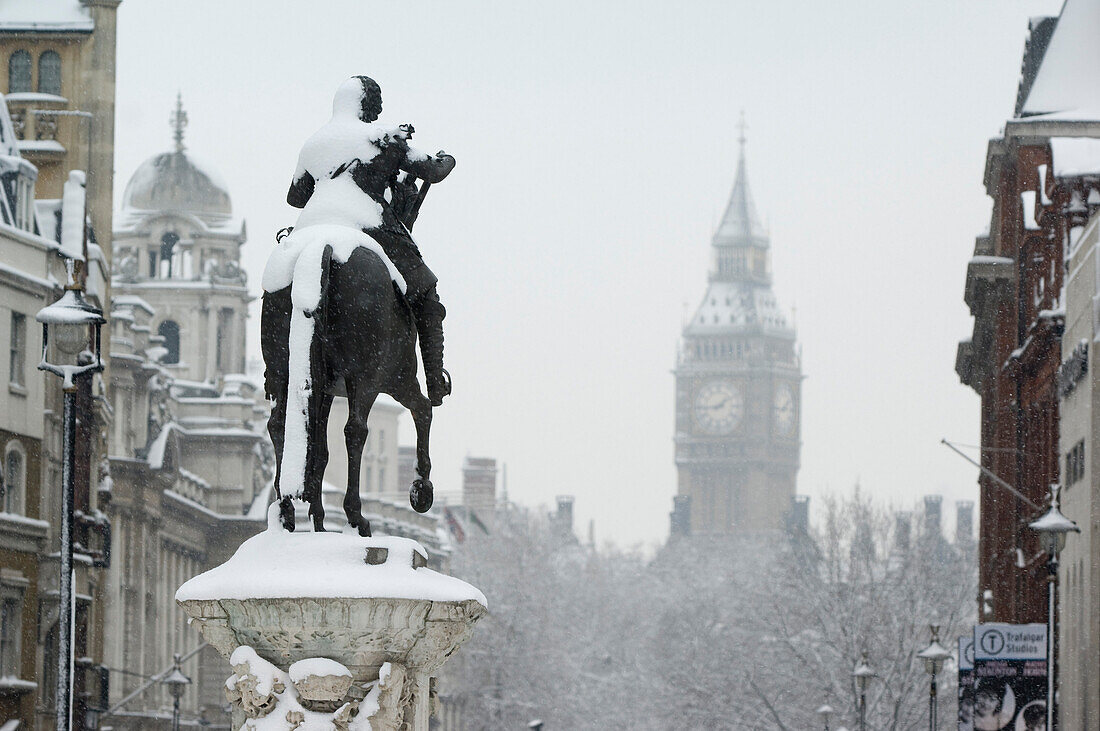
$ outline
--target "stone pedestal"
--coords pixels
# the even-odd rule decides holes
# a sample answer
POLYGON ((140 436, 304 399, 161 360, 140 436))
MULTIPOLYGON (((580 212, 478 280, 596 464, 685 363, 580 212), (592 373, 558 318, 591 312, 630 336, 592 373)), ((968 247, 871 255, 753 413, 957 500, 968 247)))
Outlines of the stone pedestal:
POLYGON ((423 567, 424 550, 412 540, 393 538, 366 539, 342 534, 287 534, 276 527, 246 542, 229 562, 186 583, 177 594, 177 600, 210 644, 229 659, 235 673, 226 683, 226 694, 234 708, 233 729, 336 729, 340 731, 427 730, 432 704, 432 676, 471 635, 475 622, 486 613, 484 596, 468 584, 423 567))

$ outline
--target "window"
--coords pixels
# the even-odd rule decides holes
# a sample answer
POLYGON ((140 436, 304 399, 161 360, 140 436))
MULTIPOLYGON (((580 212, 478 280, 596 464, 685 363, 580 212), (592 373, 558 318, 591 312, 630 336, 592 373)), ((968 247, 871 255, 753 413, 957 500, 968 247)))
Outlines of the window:
POLYGON ((48 49, 39 56, 38 67, 38 92, 61 96, 61 60, 58 53, 48 49))
POLYGON ((180 331, 179 326, 175 321, 167 320, 161 323, 158 328, 158 334, 164 338, 164 346, 168 351, 162 362, 169 364, 176 364, 180 362, 180 331))
POLYGON ((1072 485, 1084 478, 1085 470, 1085 445, 1084 440, 1080 440, 1066 455, 1065 482, 1066 486, 1072 485))
POLYGON ((26 50, 17 50, 9 57, 9 72, 8 93, 22 93, 31 91, 32 63, 31 56, 26 50))
POLYGON ((10 345, 9 378, 10 383, 21 387, 25 385, 26 334, 26 317, 21 313, 12 312, 10 323, 10 345))
POLYGON ((20 677, 19 656, 19 640, 21 625, 21 602, 14 598, 4 597, 0 599, 0 677, 20 677))
POLYGON ((234 311, 230 308, 221 308, 218 313, 218 318, 216 342, 216 362, 218 370, 224 373, 233 370, 231 355, 233 351, 233 319, 234 311))
POLYGON ((24 451, 20 443, 12 440, 8 445, 5 453, 2 486, 3 495, 0 505, 5 513, 23 513, 24 507, 25 476, 26 472, 24 451))

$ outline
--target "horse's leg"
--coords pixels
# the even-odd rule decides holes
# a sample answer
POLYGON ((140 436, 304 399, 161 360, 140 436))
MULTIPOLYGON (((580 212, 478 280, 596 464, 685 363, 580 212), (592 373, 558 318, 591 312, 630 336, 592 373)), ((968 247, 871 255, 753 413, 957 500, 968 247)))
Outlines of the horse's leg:
POLYGON ((265 392, 273 403, 267 426, 276 457, 274 482, 275 496, 280 502, 280 519, 284 529, 294 531, 294 509, 289 499, 281 496, 281 471, 284 447, 286 418, 288 377, 287 346, 291 313, 290 291, 289 287, 275 293, 264 293, 261 312, 262 350, 265 366, 265 392))
POLYGON ((361 536, 367 537, 371 536, 370 523, 361 515, 362 506, 359 487, 362 454, 368 434, 368 416, 379 393, 358 388, 348 379, 344 379, 347 392, 349 415, 344 430, 348 459, 348 482, 343 506, 350 527, 356 528, 361 536))
POLYGON ((433 486, 430 480, 431 463, 429 452, 429 437, 432 418, 432 405, 416 384, 400 402, 410 410, 415 425, 417 438, 416 449, 418 478, 413 483, 410 489, 410 503, 417 512, 423 513, 428 511, 433 504, 434 496, 433 486))
POLYGON ((315 532, 324 532, 323 479, 329 456, 327 440, 327 427, 333 396, 324 392, 318 393, 316 388, 311 394, 309 411, 311 416, 309 433, 310 437, 310 455, 307 465, 306 483, 304 487, 304 498, 309 504, 309 515, 311 516, 315 532))
POLYGON ((289 532, 293 532, 295 528, 295 520, 293 503, 291 497, 284 497, 279 500, 279 506, 280 520, 284 529, 289 532))
POLYGON ((280 505, 280 517, 283 527, 289 531, 294 531, 293 507, 290 503, 289 498, 282 499, 280 488, 280 480, 285 431, 286 405, 286 392, 284 388, 282 395, 275 398, 273 406, 268 422, 268 432, 274 448, 276 460, 275 468, 274 485, 276 497, 281 500, 280 505))

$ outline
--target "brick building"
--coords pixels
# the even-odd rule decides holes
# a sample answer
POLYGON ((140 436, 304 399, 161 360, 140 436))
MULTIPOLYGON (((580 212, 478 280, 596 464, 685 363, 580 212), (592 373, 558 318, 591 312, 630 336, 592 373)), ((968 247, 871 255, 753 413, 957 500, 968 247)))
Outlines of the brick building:
MULTIPOLYGON (((1084 226, 1100 205, 1100 125, 1100 88, 1083 68, 1094 68, 1100 56, 1093 39, 1100 30, 1100 6, 1081 0, 1068 0, 1059 17, 1031 19, 1014 115, 1006 121, 1003 134, 988 143, 984 183, 993 203, 989 231, 978 237, 966 277, 965 299, 975 319, 972 339, 960 343, 955 367, 961 379, 981 396, 981 445, 979 575, 980 621, 1041 622, 1047 619, 1045 558, 1035 533, 1026 525, 1046 507, 1052 483, 1083 494, 1094 489, 1078 487, 1085 457, 1079 444, 1091 444, 1091 424, 1080 395, 1070 398, 1066 377, 1092 338, 1081 341, 1081 333, 1092 328, 1095 283, 1100 282, 1100 269, 1082 276, 1084 226), (1067 283, 1075 281, 1090 285, 1087 303, 1088 325, 1067 308, 1067 283)), ((1096 628, 1077 636, 1073 626, 1087 621, 1066 598, 1067 585, 1080 594, 1081 567, 1063 565, 1061 573, 1062 668, 1071 668, 1096 628)), ((1095 715, 1077 695, 1079 683, 1065 684, 1078 676, 1062 671, 1064 695, 1059 711, 1070 727, 1095 728, 1095 715)), ((1066 507, 1067 516, 1081 524, 1090 522, 1089 514, 1066 507)), ((1067 558, 1075 552, 1073 536, 1067 549, 1067 558)))

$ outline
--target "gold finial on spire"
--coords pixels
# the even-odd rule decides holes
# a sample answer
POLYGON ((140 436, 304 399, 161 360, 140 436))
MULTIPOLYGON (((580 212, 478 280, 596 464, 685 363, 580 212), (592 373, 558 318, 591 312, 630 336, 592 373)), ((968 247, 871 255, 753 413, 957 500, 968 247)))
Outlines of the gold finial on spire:
POLYGON ((184 130, 188 124, 188 117, 182 105, 182 94, 178 91, 176 109, 171 113, 170 123, 173 128, 173 136, 176 148, 176 152, 182 152, 186 149, 183 143, 184 135, 184 130))

